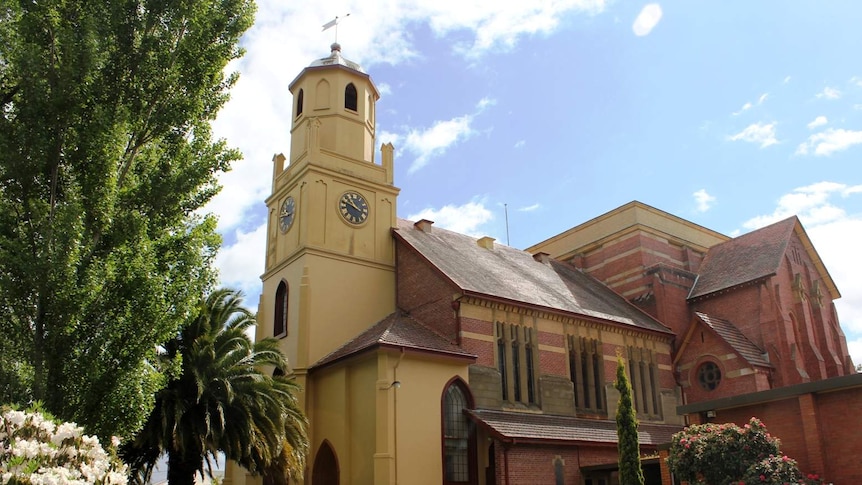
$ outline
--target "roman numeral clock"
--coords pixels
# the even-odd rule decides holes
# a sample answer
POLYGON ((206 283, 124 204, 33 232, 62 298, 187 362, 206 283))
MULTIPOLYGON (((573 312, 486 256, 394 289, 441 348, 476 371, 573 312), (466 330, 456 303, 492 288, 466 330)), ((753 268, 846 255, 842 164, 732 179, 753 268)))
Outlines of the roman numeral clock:
POLYGON ((368 203, 364 196, 354 191, 347 191, 339 198, 339 211, 344 220, 353 225, 361 225, 367 220, 369 212, 368 203))

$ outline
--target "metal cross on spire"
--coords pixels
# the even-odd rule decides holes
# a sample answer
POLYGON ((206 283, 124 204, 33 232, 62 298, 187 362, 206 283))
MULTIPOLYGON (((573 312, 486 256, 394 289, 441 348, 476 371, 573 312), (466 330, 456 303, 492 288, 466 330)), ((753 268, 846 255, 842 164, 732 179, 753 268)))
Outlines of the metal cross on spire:
POLYGON ((322 27, 322 31, 326 31, 330 28, 335 27, 335 38, 334 42, 337 43, 338 27, 339 20, 350 16, 350 13, 348 13, 341 17, 337 16, 332 20, 326 23, 322 27))

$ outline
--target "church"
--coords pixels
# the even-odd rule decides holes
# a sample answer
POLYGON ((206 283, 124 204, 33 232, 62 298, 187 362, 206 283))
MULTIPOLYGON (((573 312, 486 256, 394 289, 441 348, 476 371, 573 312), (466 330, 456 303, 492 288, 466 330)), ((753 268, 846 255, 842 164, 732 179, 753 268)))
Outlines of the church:
MULTIPOLYGON (((771 428, 783 418, 808 433, 789 445, 804 471, 862 480, 862 466, 857 461, 835 469, 823 432, 862 448, 862 441, 824 417, 840 406, 862 406, 862 375, 855 373, 832 301, 841 296, 798 219, 793 217, 733 239, 640 202, 631 202, 524 250, 446 230, 428 220, 410 221, 397 218, 398 189, 394 184, 394 147, 389 143, 376 150, 375 106, 380 96, 370 76, 333 44, 331 55, 313 62, 289 84, 294 99, 289 154, 273 157, 272 192, 268 199, 268 232, 257 338, 277 337, 303 390, 298 398, 308 418, 310 446, 303 484, 537 484, 618 485, 615 413, 619 394, 613 387, 618 357, 625 362, 638 415, 642 460, 647 484, 674 483, 661 457, 673 435, 689 423, 733 419, 752 410, 771 428), (809 445, 809 434, 821 444, 809 445)), ((224 482, 233 485, 284 482, 274 477, 254 477, 229 464, 224 482)))

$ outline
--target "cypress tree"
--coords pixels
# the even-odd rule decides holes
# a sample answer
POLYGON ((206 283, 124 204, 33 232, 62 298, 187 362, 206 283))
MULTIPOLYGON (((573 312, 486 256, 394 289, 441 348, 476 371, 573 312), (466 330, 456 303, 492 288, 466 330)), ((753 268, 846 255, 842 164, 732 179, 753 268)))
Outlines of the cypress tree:
POLYGON ((644 485, 644 479, 640 461, 638 434, 638 422, 632 400, 632 389, 626 374, 624 361, 618 351, 617 356, 617 371, 615 385, 620 394, 616 415, 617 432, 618 436, 619 466, 619 480, 622 485, 644 485))

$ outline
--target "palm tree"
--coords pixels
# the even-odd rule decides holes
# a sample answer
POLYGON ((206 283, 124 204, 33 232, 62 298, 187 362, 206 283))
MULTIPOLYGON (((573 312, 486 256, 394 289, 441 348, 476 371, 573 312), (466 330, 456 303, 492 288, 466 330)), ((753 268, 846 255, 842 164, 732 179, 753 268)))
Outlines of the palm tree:
POLYGON ((210 470, 211 459, 219 452, 254 473, 287 478, 301 475, 308 445, 305 418, 299 408, 295 395, 299 385, 282 374, 288 363, 273 338, 252 342, 246 330, 255 323, 254 316, 241 306, 241 292, 219 288, 201 301, 198 313, 165 348, 163 364, 174 368, 174 376, 156 396, 156 405, 140 434, 125 448, 123 456, 136 476, 147 480, 155 463, 162 454, 168 454, 168 482, 172 485, 192 485, 196 473, 204 474, 204 461, 210 470), (276 369, 272 376, 263 369, 276 369))

